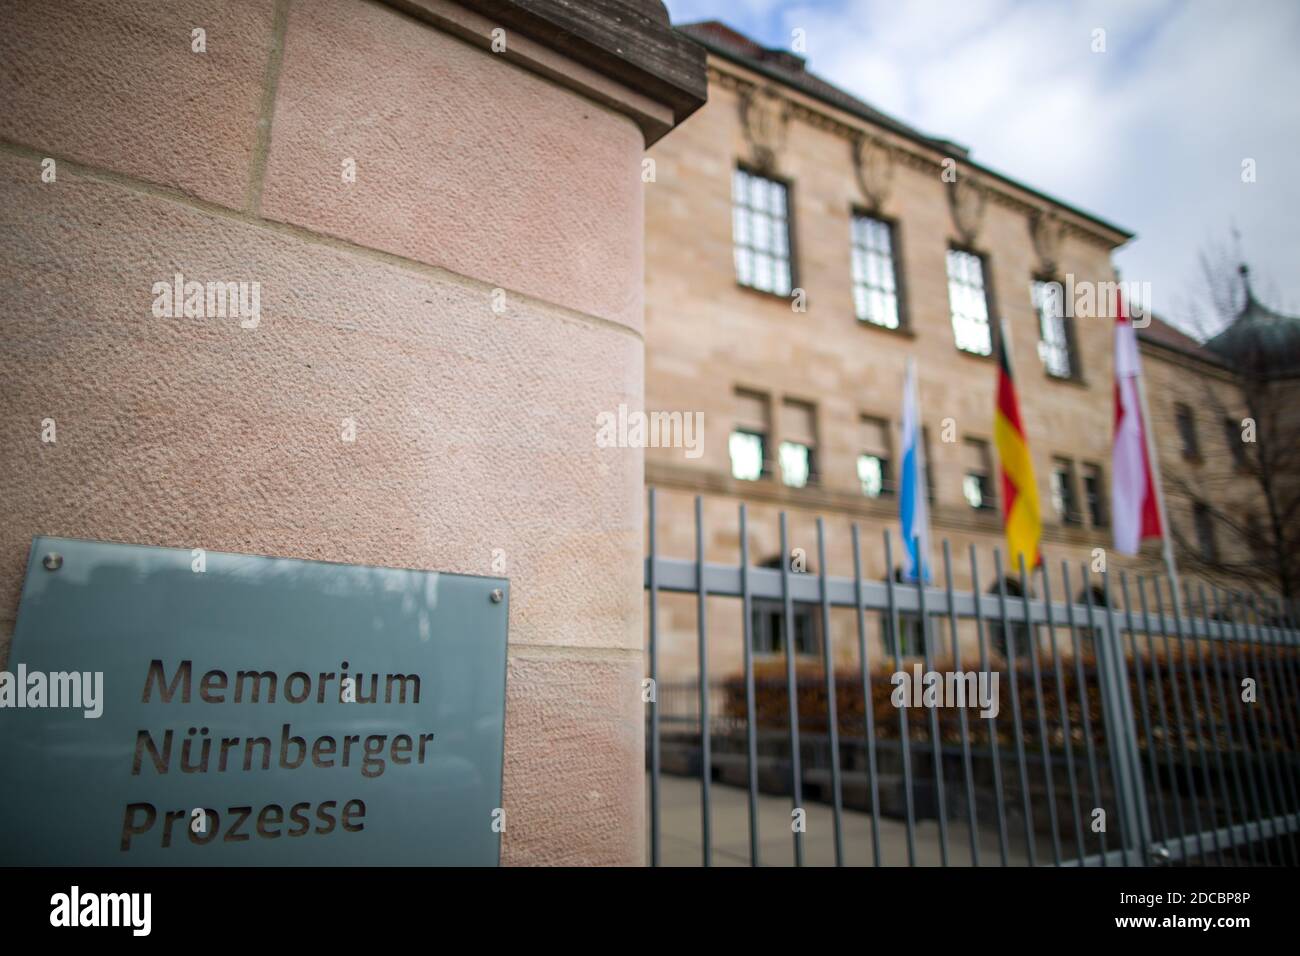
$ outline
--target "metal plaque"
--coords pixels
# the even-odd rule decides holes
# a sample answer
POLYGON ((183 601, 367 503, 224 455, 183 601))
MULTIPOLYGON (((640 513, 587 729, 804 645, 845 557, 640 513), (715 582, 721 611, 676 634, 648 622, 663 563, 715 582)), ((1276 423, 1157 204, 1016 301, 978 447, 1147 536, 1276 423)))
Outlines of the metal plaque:
POLYGON ((9 661, 0 677, 0 863, 35 865, 496 865, 499 861, 508 598, 506 579, 41 537, 33 540, 9 661))

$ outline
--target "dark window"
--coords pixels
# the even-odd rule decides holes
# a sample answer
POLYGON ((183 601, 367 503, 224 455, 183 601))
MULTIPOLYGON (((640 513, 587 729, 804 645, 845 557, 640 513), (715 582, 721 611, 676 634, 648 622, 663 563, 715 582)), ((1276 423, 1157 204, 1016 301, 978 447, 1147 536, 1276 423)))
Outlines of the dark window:
POLYGON ((988 442, 979 439, 967 438, 964 443, 965 467, 963 478, 963 494, 971 508, 978 510, 988 510, 996 507, 993 487, 991 461, 988 442))
POLYGON ((1181 439, 1183 457, 1187 459, 1196 459, 1200 458, 1195 420, 1192 410, 1188 405, 1180 403, 1175 407, 1176 424, 1181 439))
POLYGON ((1036 281, 1032 285, 1033 304, 1039 317, 1040 336, 1039 353, 1048 374, 1054 377, 1066 379, 1078 377, 1078 366, 1074 341, 1073 323, 1064 306, 1064 293, 1060 282, 1036 281))
MULTIPOLYGON (((1029 654, 1030 629, 1026 623, 1009 621, 1005 623, 997 617, 989 620, 988 630, 990 642, 993 651, 1005 659, 1010 659, 1009 651, 1013 649, 1017 660, 1025 660, 1029 654), (1009 638, 1012 644, 1008 644, 1009 638)), ((1022 590, 1018 580, 1006 576, 1004 583, 1008 614, 1013 607, 1023 609, 1022 590)), ((995 585, 989 590, 990 594, 999 595, 999 588, 995 585)))
POLYGON ((1051 483, 1053 506, 1061 522, 1065 524, 1081 524, 1081 517, 1075 495, 1073 463, 1066 459, 1056 459, 1053 463, 1051 483))
POLYGON ((733 174, 733 241, 735 268, 738 282, 742 285, 781 296, 789 296, 792 286, 792 272, 787 185, 737 168, 733 174))
MULTIPOLYGON (((899 612, 898 617, 900 639, 897 643, 894 639, 891 616, 887 613, 881 615, 881 632, 884 651, 887 658, 900 657, 923 657, 926 652, 926 634, 919 614, 899 612)), ((895 568, 894 580, 900 584, 903 580, 903 568, 895 568)))
POLYGON ((891 466, 891 446, 888 423, 882 419, 864 416, 862 420, 863 449, 857 459, 857 475, 863 494, 871 498, 883 497, 893 495, 894 487, 891 466))
MULTIPOLYGON (((784 654, 785 628, 784 601, 754 598, 751 604, 751 646, 755 654, 784 654)), ((820 652, 820 609, 818 605, 806 602, 793 602, 792 628, 796 655, 812 655, 820 652)), ((762 562, 761 567, 781 570, 783 560, 779 555, 762 562)))
POLYGON ((736 410, 735 423, 729 439, 729 451, 733 477, 742 480, 758 480, 769 475, 768 456, 769 406, 768 397, 760 393, 737 389, 735 394, 736 410))
POLYGON ((852 273, 855 314, 859 320, 892 329, 900 327, 900 312, 892 227, 889 223, 856 213, 852 219, 852 273))
POLYGON ((1105 528, 1108 524, 1105 486, 1100 466, 1089 464, 1085 464, 1083 474, 1083 484, 1085 505, 1090 523, 1093 528, 1105 528))
MULTIPOLYGON (((783 602, 769 599, 754 599, 751 604, 752 647, 755 654, 784 654, 784 619, 783 602)), ((794 602, 793 607, 793 626, 796 655, 813 655, 820 651, 819 632, 820 611, 817 605, 805 602, 794 602)))
POLYGON ((1232 418, 1225 418, 1224 423, 1225 440, 1236 465, 1243 467, 1248 464, 1245 441, 1241 424, 1232 418))
POLYGON ((814 405, 788 399, 783 404, 782 436, 779 453, 783 483, 793 487, 804 487, 817 481, 817 468, 816 411, 814 405))
POLYGON ((949 249, 947 255, 947 268, 951 323, 957 348, 975 354, 988 356, 992 354, 990 311, 985 282, 985 270, 982 258, 978 254, 956 249, 949 249))
POLYGON ((1193 512, 1197 542, 1201 558, 1209 563, 1217 560, 1217 548, 1215 536, 1213 516, 1209 506, 1199 502, 1194 505, 1193 512))

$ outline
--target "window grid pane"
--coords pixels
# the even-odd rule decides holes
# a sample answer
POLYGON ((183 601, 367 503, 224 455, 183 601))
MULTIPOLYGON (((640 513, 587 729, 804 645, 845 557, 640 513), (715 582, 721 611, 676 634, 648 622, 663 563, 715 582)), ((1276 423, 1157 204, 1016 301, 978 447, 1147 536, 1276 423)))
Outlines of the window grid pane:
POLYGON ((742 285, 783 296, 790 295, 792 282, 791 275, 786 188, 784 184, 751 174, 742 169, 733 172, 733 241, 737 280, 742 285))
POLYGON ((981 355, 990 355, 992 351, 988 307, 981 260, 974 254, 950 248, 947 257, 951 318, 956 346, 962 350, 981 355))
POLYGON ((1040 355, 1049 374, 1055 377, 1068 378, 1072 376, 1073 366, 1067 320, 1064 314, 1062 289, 1059 284, 1054 282, 1034 281, 1032 288, 1033 304, 1039 316, 1040 326, 1040 355))
POLYGON ((899 326, 895 265, 893 260, 891 230, 888 223, 865 216, 855 215, 852 220, 852 273, 855 315, 860 320, 896 330, 899 326))

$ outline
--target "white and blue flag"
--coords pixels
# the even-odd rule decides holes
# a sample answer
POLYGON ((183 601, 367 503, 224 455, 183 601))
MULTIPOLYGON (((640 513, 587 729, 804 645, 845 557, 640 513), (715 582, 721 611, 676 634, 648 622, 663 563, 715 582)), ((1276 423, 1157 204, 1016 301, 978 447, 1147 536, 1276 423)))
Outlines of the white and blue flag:
POLYGON ((900 480, 900 524, 906 552, 904 568, 904 580, 909 582, 930 581, 928 499, 925 474, 924 447, 921 431, 915 365, 914 360, 909 358, 906 367, 902 421, 902 460, 900 480))

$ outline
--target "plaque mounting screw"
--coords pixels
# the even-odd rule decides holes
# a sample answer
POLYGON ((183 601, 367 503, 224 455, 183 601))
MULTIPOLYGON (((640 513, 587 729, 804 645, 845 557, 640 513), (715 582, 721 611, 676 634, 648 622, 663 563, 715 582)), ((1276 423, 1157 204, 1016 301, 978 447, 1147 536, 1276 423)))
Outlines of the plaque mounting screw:
POLYGON ((492 603, 501 603, 504 597, 502 589, 498 588, 492 590, 490 596, 492 603))
POLYGON ((63 559, 62 555, 56 552, 51 552, 46 555, 43 560, 43 565, 47 570, 54 571, 60 569, 63 563, 63 559))

